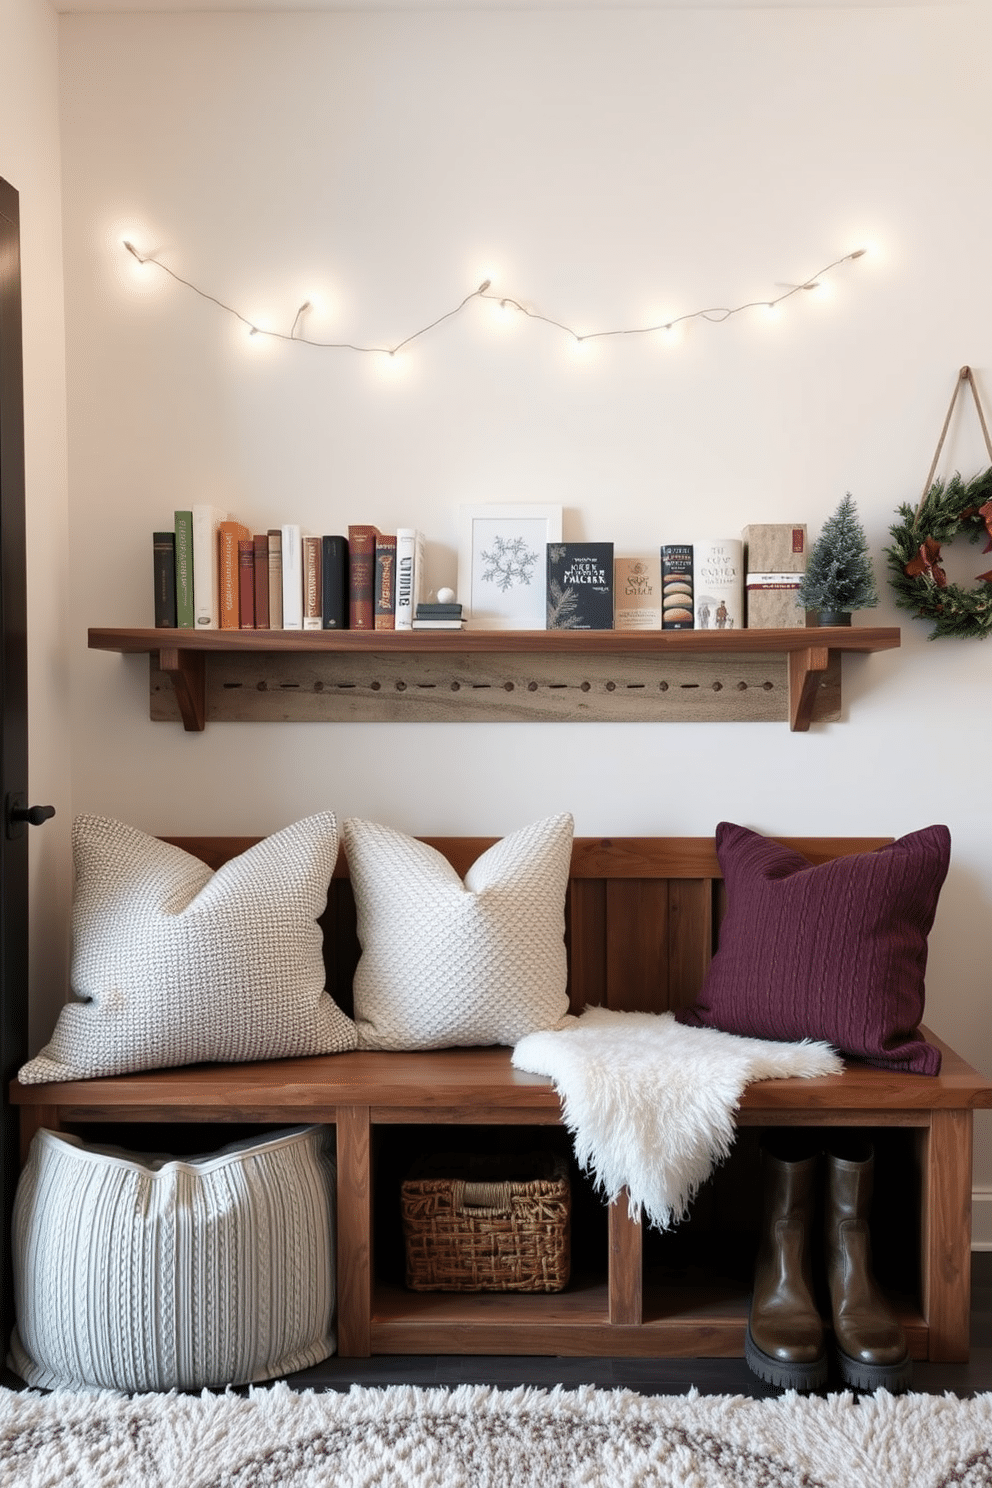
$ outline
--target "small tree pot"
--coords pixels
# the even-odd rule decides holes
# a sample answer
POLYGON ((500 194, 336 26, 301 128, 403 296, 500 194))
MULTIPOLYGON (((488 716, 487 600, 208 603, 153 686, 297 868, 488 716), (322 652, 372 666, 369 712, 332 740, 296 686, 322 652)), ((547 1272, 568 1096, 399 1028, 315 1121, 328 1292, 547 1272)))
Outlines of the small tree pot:
POLYGON ((817 623, 821 626, 852 626, 852 616, 851 612, 824 609, 819 611, 817 623))

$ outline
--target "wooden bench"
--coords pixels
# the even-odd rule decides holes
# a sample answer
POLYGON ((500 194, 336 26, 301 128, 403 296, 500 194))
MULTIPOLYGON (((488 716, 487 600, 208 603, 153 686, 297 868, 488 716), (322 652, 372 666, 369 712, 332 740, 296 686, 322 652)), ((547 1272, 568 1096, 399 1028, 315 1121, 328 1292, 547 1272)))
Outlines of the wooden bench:
MULTIPOLYGON (((605 1211, 578 1177, 573 1279, 565 1292, 549 1295, 414 1293, 404 1290, 398 1244, 398 1171, 410 1140, 449 1144, 456 1134, 511 1145, 534 1135, 566 1143, 557 1096, 548 1079, 513 1071, 507 1048, 478 1048, 420 1053, 363 1053, 235 1066, 202 1066, 43 1086, 12 1086, 11 1099, 21 1107, 23 1150, 39 1126, 95 1132, 94 1124, 110 1125, 123 1146, 134 1123, 185 1125, 325 1123, 336 1126, 338 1170, 338 1319, 341 1355, 420 1353, 702 1356, 742 1356, 749 1290, 747 1216, 754 1218, 756 1129, 779 1125, 873 1128, 892 1171, 884 1209, 892 1209, 895 1296, 914 1358, 960 1362, 968 1358, 973 1108, 992 1105, 992 1085, 939 1041, 944 1055, 938 1077, 908 1076, 850 1064, 842 1075, 807 1081, 771 1081, 750 1085, 741 1101, 736 1151, 695 1202, 687 1233, 660 1237, 630 1220, 624 1200, 605 1211)), ((585 838, 574 843, 567 911, 570 1004, 660 1012, 693 1001, 712 953, 725 898, 713 841, 707 838, 585 838)), ((348 1011, 358 950, 354 904, 342 853, 323 917, 328 989, 348 1011)), ((782 839, 815 862, 879 847, 885 839, 782 839)), ((256 838, 169 838, 215 867, 248 847, 256 838)), ((493 838, 427 838, 463 873, 493 838)), ((200 1151, 222 1143, 217 1133, 195 1133, 200 1151)), ((887 1254, 876 1233, 876 1267, 881 1279, 887 1254)))

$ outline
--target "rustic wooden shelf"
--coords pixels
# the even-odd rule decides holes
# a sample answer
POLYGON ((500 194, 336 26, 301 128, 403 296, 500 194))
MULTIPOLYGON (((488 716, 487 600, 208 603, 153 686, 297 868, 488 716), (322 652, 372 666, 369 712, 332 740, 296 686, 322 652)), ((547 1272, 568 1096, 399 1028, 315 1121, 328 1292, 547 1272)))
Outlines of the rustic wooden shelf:
POLYGON ((832 627, 817 629, 655 632, 585 631, 253 631, 90 628, 89 648, 150 657, 150 715, 154 721, 181 721, 186 731, 200 731, 211 721, 788 721, 793 732, 840 717, 841 654, 893 649, 901 645, 899 628, 832 627))

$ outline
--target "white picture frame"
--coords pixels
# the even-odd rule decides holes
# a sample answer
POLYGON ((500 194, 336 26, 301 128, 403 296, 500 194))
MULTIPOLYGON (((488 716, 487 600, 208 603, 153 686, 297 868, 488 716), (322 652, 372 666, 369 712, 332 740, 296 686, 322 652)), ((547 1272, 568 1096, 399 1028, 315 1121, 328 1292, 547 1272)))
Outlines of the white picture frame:
POLYGON ((529 502, 460 506, 458 577, 458 596, 467 625, 476 629, 542 630, 546 628, 546 545, 562 539, 562 506, 529 502))

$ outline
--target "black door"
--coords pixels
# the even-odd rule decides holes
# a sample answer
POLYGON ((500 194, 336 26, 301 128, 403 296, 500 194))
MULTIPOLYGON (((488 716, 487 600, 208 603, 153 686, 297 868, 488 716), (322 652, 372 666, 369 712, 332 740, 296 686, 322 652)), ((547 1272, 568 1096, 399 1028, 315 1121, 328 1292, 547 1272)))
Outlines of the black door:
POLYGON ((0 1318, 4 1361, 12 1318, 12 1288, 10 1266, 10 1219, 18 1169, 17 1118, 7 1099, 9 1084, 26 1056, 27 1008, 27 922, 28 852, 26 820, 13 820, 10 813, 27 805, 27 671, 24 449, 18 193, 0 177, 0 631, 0 801, 4 805, 0 836, 0 1072, 3 1119, 0 1188, 0 1318))

